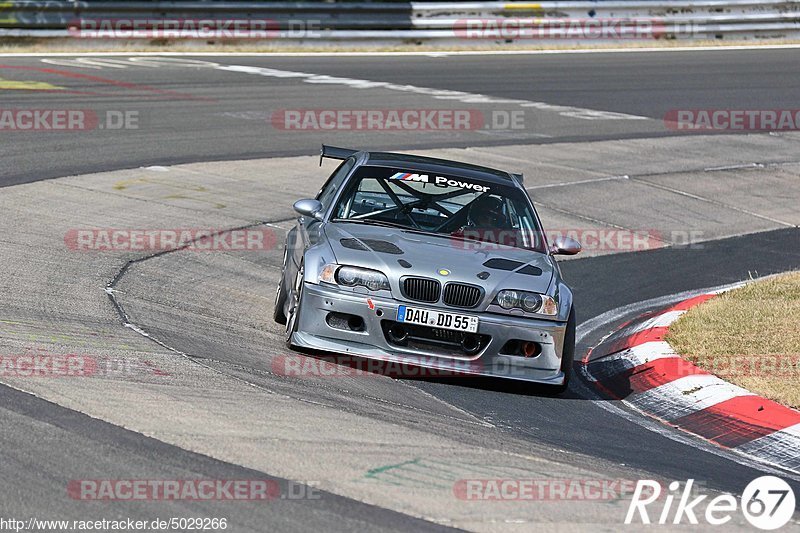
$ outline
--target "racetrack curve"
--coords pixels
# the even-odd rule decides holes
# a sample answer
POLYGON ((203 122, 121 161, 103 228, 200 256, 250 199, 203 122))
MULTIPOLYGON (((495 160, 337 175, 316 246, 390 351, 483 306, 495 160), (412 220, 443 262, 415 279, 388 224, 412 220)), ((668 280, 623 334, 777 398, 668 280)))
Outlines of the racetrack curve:
MULTIPOLYGON (((2 497, 16 515, 103 516, 229 515, 238 530, 330 528, 338 530, 433 528, 438 524, 482 530, 502 530, 546 523, 557 529, 617 526, 624 515, 624 502, 599 508, 587 502, 559 502, 535 507, 514 501, 488 508, 485 503, 458 501, 451 488, 458 479, 487 477, 699 479, 709 491, 740 493, 747 482, 770 469, 652 423, 640 423, 629 409, 595 397, 579 379, 562 399, 488 380, 396 380, 385 377, 297 379, 279 375, 273 362, 284 355, 280 327, 271 322, 271 299, 281 257, 277 246, 258 253, 79 253, 65 246, 64 236, 73 228, 211 227, 223 229, 253 225, 280 241, 292 219, 291 201, 314 193, 330 168, 317 169, 313 157, 243 159, 311 152, 325 135, 270 132, 271 146, 258 148, 260 130, 247 121, 210 120, 203 103, 166 99, 141 130, 55 139, 18 132, 4 147, 13 164, 3 171, 5 221, 3 335, 6 353, 34 350, 94 354, 136 363, 130 372, 88 380, 2 379, 14 388, 1 386, 4 449, 9 450, 3 473, 26 481, 19 492, 3 489, 2 497), (201 509, 183 502, 81 502, 65 497, 64 484, 73 478, 251 478, 265 475, 323 488, 321 499, 276 502, 277 507, 215 501, 201 509), (118 170, 122 168, 217 159, 240 161, 118 170), (53 149, 35 158, 30 145, 40 142, 53 149), (84 175, 45 181, 69 173, 84 175)), ((538 128, 498 139, 473 131, 454 141, 450 135, 344 133, 335 143, 356 146, 446 147, 434 153, 524 170, 547 227, 659 230, 654 249, 563 261, 564 275, 576 293, 581 355, 632 313, 620 313, 598 323, 593 318, 630 304, 800 267, 800 232, 797 228, 797 138, 795 134, 673 137, 657 119, 668 109, 685 106, 779 107, 792 84, 782 79, 761 101, 756 81, 797 51, 751 51, 732 59, 726 52, 671 54, 615 54, 563 59, 523 57, 511 83, 497 84, 496 58, 341 59, 338 65, 317 59, 224 58, 225 62, 445 89, 647 117, 643 120, 566 118, 558 107, 532 107, 538 128), (526 65, 548 72, 553 88, 581 86, 580 78, 605 81, 609 95, 624 87, 650 95, 654 87, 633 81, 643 69, 665 86, 670 68, 688 65, 698 97, 650 105, 641 97, 603 100, 602 94, 530 94, 526 65), (708 92, 719 84, 712 62, 734 71, 729 82, 742 88, 723 103, 708 92), (676 232, 699 231, 703 242, 683 248, 668 237, 676 232), (772 186, 770 199, 758 194, 758 182, 772 186)), ((428 97, 385 89, 354 89, 205 68, 170 68, 163 66, 92 70, 92 75, 129 82, 133 73, 146 76, 146 87, 229 101, 211 113, 251 113, 331 98, 337 108, 364 106, 431 106, 428 97), (236 80, 213 88, 196 85, 217 77, 236 80), (279 104, 258 102, 265 95, 279 104)), ((96 105, 100 97, 46 93, 15 96, 14 105, 96 105)), ((105 109, 152 105, 139 86, 134 96, 115 96, 105 109)), ((800 478, 784 473, 797 492, 800 478)), ((96 90, 109 83, 83 79, 96 90)), ((6 59, 30 67, 33 59, 6 59)), ((59 64, 67 72, 91 72, 59 64)))
POLYGON ((330 131, 286 132, 269 124, 273 114, 288 109, 388 109, 443 108, 468 109, 486 113, 486 122, 491 122, 491 111, 524 111, 523 128, 508 130, 482 128, 442 132, 394 131, 390 132, 348 131, 333 137, 367 149, 417 149, 435 146, 487 146, 658 137, 678 134, 663 123, 668 111, 686 109, 793 109, 800 76, 800 49, 723 50, 569 54, 370 56, 363 57, 265 56, 179 56, 157 61, 151 56, 104 56, 4 57, 0 63, 4 106, 11 108, 89 109, 101 117, 107 112, 137 112, 137 129, 94 128, 77 135, 50 131, 2 132, 4 164, 0 171, 0 186, 71 174, 189 162, 305 155, 323 141, 332 143, 330 131), (482 95, 497 101, 487 105, 482 99, 434 100, 427 94, 380 88, 356 89, 322 79, 306 83, 290 74, 275 78, 208 67, 214 65, 272 69, 286 73, 304 73, 482 95), (564 107, 622 114, 616 118, 580 119, 564 107), (510 99, 546 104, 537 108, 505 103, 510 99), (28 84, 29 90, 7 90, 15 83, 28 84), (33 158, 30 151, 31 142, 41 148, 33 158))

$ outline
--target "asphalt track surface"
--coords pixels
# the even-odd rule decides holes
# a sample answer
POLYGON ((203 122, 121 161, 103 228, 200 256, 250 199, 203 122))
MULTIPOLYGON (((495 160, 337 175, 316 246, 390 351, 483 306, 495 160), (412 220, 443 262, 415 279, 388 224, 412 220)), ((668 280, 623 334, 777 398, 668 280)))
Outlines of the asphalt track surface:
POLYGON ((513 105, 435 101, 415 94, 377 90, 363 91, 332 84, 306 83, 294 78, 268 79, 247 74, 202 68, 133 65, 123 57, 97 58, 108 62, 77 65, 63 57, 49 59, 8 57, 0 61, 0 79, 19 82, 46 82, 60 90, 3 91, 3 108, 88 109, 102 115, 107 111, 138 112, 138 129, 67 132, 0 132, 3 165, 0 169, 0 186, 52 177, 105 170, 198 161, 229 160, 314 153, 321 142, 351 144, 368 149, 410 149, 437 146, 470 146, 577 141, 675 135, 662 121, 667 111, 683 109, 795 109, 800 76, 800 49, 754 50, 643 53, 423 57, 197 57, 202 61, 405 84, 628 114, 648 120, 574 120, 549 111, 526 110, 524 129, 508 131, 384 132, 348 131, 337 134, 281 131, 268 123, 272 113, 286 109, 419 109, 439 108, 476 109, 480 111, 519 109, 513 105))
MULTIPOLYGON (((377 136, 366 133, 292 136, 263 124, 265 111, 288 108, 428 106, 428 100, 388 91, 365 104, 362 94, 348 88, 271 79, 267 87, 260 77, 208 69, 164 66, 89 69, 43 64, 36 58, 6 58, 2 65, 55 69, 105 78, 104 82, 27 69, 3 69, 0 78, 46 81, 78 91, 103 92, 104 96, 3 90, 3 107, 41 107, 139 110, 141 129, 115 132, 97 131, 76 135, 54 132, 2 132, 0 180, 7 186, 77 173, 194 161, 243 159, 313 153, 321 140, 362 147, 399 149, 596 140, 675 135, 664 127, 662 117, 670 109, 718 108, 757 109, 792 108, 800 78, 800 50, 760 51, 485 57, 479 56, 400 58, 197 58, 206 61, 407 84, 642 116, 648 119, 577 121, 543 110, 534 130, 490 135, 473 132, 426 136, 404 133, 377 136), (182 94, 156 95, 152 87, 182 94), (137 85, 110 86, 109 79, 137 85)), ((2 493, 3 508, 23 517, 55 509, 64 517, 86 518, 86 507, 63 501, 64 481, 87 473, 73 466, 91 460, 101 477, 137 478, 137 473, 151 477, 174 478, 194 476, 235 479, 269 475, 205 457, 0 386, 3 460, 2 478, 19 480, 16 489, 5 483, 2 493)), ((536 445, 581 454, 602 462, 621 464, 667 479, 699 479, 712 489, 737 493, 763 471, 673 440, 619 417, 588 400, 584 390, 576 387, 559 399, 480 381, 462 383, 428 380, 405 382, 479 418, 492 420, 503 432, 536 445)), ((795 227, 707 242, 700 250, 666 249, 572 260, 562 264, 565 276, 575 291, 579 322, 583 323, 607 311, 652 298, 739 281, 746 278, 800 268, 800 232, 795 227)), ((329 493, 317 502, 279 502, 280 508, 241 507, 234 523, 244 529, 306 530, 312 527, 341 530, 436 529, 437 525, 329 493)), ((196 507, 129 503, 113 508, 125 517, 183 516, 196 507)), ((208 336, 191 345, 192 353, 237 358, 237 353, 224 351, 208 336)), ((620 316, 584 338, 577 353, 582 353, 629 316, 620 316)), ((254 358, 237 360, 249 380, 258 384, 265 362, 254 358)), ((165 331, 160 339, 173 346, 187 342, 182 334, 165 331)), ((210 517, 219 512, 211 504, 201 512, 210 517)), ((790 482, 798 494, 800 483, 790 482)))
MULTIPOLYGON (((60 520, 113 520, 108 511, 99 507, 64 503, 64 486, 69 479, 85 479, 88 464, 102 480, 112 471, 121 479, 151 479, 156 470, 167 479, 199 479, 272 480, 287 494, 288 481, 186 451, 59 406, 0 384, 0 420, 3 425, 3 478, 15 486, 3 491, 3 518, 27 519, 31 517, 45 519, 56 511, 60 520)), ((303 499, 275 499, 266 507, 260 502, 238 504, 234 514, 230 514, 230 504, 225 502, 185 502, 166 507, 148 502, 127 503, 115 506, 119 516, 149 522, 157 518, 200 516, 227 517, 229 530, 263 530, 290 531, 327 530, 333 528, 342 531, 399 531, 403 530, 436 531, 449 529, 405 515, 320 491, 309 492, 304 488, 293 488, 296 494, 314 495, 303 499)))

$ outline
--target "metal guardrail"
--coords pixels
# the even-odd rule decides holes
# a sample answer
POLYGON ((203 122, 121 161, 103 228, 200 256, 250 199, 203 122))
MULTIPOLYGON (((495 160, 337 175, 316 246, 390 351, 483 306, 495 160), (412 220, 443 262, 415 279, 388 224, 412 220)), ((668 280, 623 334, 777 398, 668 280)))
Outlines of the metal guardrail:
POLYGON ((67 29, 83 22, 138 20, 156 24, 160 21, 212 20, 268 20, 274 30, 285 30, 298 23, 313 24, 314 32, 282 32, 271 35, 273 39, 306 40, 409 40, 413 41, 482 39, 491 41, 518 42, 528 39, 552 40, 591 39, 589 29, 605 23, 625 29, 648 23, 657 25, 651 37, 665 39, 800 38, 800 0, 662 0, 555 1, 533 2, 222 2, 210 1, 132 2, 76 0, 0 1, 0 36, 66 37, 75 34, 67 29), (586 35, 571 34, 568 30, 582 25, 586 35))
POLYGON ((160 2, 72 1, 66 0, 0 1, 0 28, 29 29, 66 29, 68 24, 81 20, 115 20, 135 18, 149 20, 197 19, 208 20, 242 19, 268 19, 279 24, 291 21, 313 21, 325 29, 411 29, 412 8, 410 3, 374 3, 364 2, 342 3, 314 2, 208 2, 186 1, 160 2))

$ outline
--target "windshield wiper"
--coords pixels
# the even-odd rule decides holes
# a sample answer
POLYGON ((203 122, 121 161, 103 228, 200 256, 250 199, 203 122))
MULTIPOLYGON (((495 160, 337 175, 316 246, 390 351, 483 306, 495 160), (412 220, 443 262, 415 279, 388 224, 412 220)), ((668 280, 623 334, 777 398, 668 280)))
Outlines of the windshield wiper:
POLYGON ((334 219, 333 222, 353 223, 370 225, 388 227, 397 228, 409 233, 418 234, 441 237, 450 237, 449 234, 435 232, 411 227, 400 224, 390 222, 366 219, 343 219, 334 219))
POLYGON ((340 219, 334 219, 333 222, 352 223, 396 228, 406 230, 411 230, 414 228, 401 224, 384 221, 375 220, 367 219, 340 219))

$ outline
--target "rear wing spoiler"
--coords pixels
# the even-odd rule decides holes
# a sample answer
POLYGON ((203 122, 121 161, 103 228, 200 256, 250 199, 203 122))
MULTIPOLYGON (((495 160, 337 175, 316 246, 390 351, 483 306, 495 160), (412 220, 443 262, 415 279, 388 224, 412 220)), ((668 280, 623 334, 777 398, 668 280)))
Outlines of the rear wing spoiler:
POLYGON ((344 160, 361 151, 360 150, 345 148, 330 146, 322 144, 320 158, 320 166, 322 166, 322 162, 324 158, 344 160))
MULTIPOLYGON (((320 159, 320 166, 322 166, 322 162, 324 158, 327 158, 340 160, 344 160, 361 151, 361 150, 346 148, 330 146, 322 144, 321 148, 320 159)), ((523 173, 513 173, 510 175, 521 184, 523 183, 523 173)))

